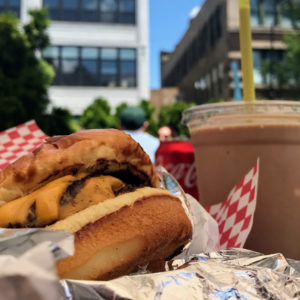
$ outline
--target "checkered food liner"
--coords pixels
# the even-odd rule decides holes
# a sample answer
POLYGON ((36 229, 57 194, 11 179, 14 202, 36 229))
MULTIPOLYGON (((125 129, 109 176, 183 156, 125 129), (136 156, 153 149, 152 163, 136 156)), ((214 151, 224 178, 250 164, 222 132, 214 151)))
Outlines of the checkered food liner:
POLYGON ((251 230, 256 206, 259 170, 259 158, 255 165, 248 173, 231 191, 226 199, 221 203, 206 207, 206 209, 218 223, 220 236, 220 245, 221 249, 232 248, 242 248, 244 245, 251 230))
POLYGON ((0 132, 0 170, 4 168, 22 156, 32 152, 36 148, 43 143, 44 139, 48 137, 40 130, 35 121, 32 120, 13 128, 0 132))

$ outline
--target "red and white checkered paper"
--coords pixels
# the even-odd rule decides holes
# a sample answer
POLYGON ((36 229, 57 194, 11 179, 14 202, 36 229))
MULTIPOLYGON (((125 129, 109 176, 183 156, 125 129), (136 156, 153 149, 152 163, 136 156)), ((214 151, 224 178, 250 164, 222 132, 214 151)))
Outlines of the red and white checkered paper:
POLYGON ((256 206, 257 191, 258 187, 259 165, 259 158, 256 164, 250 171, 231 191, 226 199, 222 203, 206 207, 206 209, 218 223, 220 236, 220 249, 233 248, 239 248, 243 247, 251 230, 253 223, 254 214, 256 206))
POLYGON ((29 121, 25 123, 13 128, 0 132, 0 170, 4 168, 13 162, 17 159, 26 154, 30 153, 45 141, 43 140, 48 137, 43 133, 34 121, 29 121))

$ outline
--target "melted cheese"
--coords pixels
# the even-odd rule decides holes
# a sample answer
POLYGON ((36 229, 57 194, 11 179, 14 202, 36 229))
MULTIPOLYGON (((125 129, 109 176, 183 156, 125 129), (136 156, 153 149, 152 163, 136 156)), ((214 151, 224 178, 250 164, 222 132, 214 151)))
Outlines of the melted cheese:
POLYGON ((65 205, 60 206, 60 218, 58 219, 63 219, 80 211, 88 207, 111 198, 115 197, 114 191, 124 186, 124 183, 120 180, 114 177, 110 176, 100 176, 98 177, 93 177, 87 180, 85 184, 81 189, 74 199, 65 205))
POLYGON ((35 204, 35 216, 36 214, 35 226, 41 227, 54 222, 65 218, 73 214, 90 206, 110 198, 115 197, 114 191, 124 186, 124 183, 118 179, 111 176, 106 176, 92 177, 86 180, 85 184, 75 198, 68 203, 63 205, 60 205, 59 201, 68 186, 74 181, 83 177, 83 175, 75 176, 68 175, 53 181, 41 188, 35 191, 30 194, 12 201, 0 207, 0 227, 7 227, 11 224, 18 224, 25 227, 28 222, 28 216, 30 212, 30 208, 35 204))

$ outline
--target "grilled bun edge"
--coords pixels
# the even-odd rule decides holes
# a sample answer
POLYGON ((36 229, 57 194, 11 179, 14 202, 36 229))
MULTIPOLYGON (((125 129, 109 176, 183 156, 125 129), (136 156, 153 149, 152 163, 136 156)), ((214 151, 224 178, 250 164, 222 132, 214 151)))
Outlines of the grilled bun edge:
POLYGON ((130 136, 122 131, 115 129, 94 129, 92 130, 85 130, 65 136, 57 136, 46 139, 44 143, 33 152, 20 158, 0 172, 0 206, 10 201, 30 193, 46 184, 52 180, 70 174, 76 174, 79 172, 90 172, 105 169, 129 168, 133 171, 143 176, 150 186, 155 187, 159 187, 159 180, 154 167, 150 159, 138 143, 133 140, 130 136))

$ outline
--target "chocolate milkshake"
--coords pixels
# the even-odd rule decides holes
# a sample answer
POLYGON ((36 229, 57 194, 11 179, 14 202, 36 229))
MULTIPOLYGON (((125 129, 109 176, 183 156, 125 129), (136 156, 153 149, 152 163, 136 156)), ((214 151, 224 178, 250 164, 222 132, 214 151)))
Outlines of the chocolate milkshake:
POLYGON ((257 158, 260 158, 260 167, 257 204, 254 220, 253 228, 247 241, 245 248, 267 253, 281 252, 288 257, 300 259, 300 219, 299 215, 300 207, 300 103, 296 102, 266 101, 258 101, 254 103, 227 103, 199 106, 184 112, 184 120, 190 130, 192 143, 194 147, 200 200, 204 206, 218 203, 224 200, 233 187, 256 163, 257 158))

